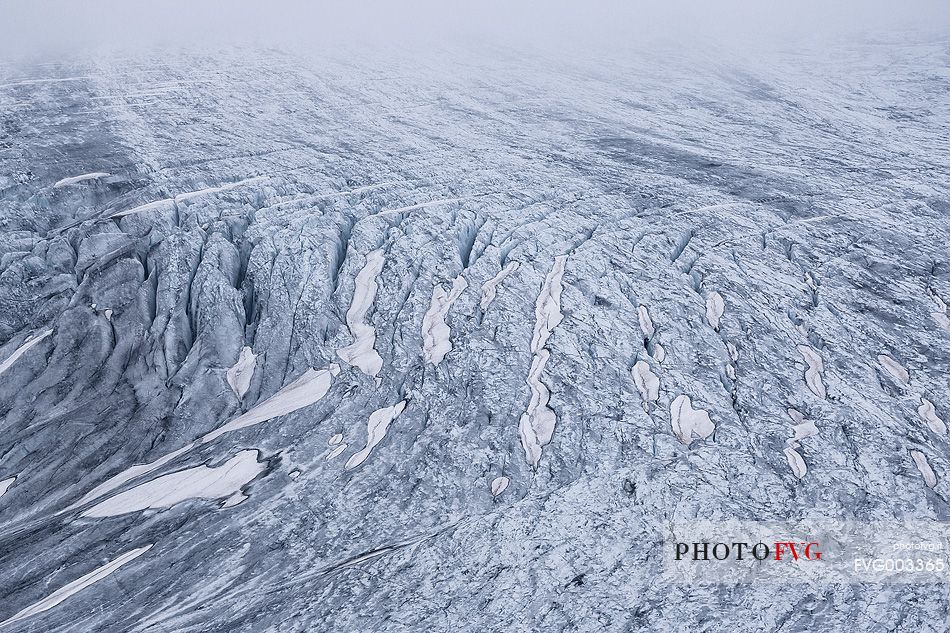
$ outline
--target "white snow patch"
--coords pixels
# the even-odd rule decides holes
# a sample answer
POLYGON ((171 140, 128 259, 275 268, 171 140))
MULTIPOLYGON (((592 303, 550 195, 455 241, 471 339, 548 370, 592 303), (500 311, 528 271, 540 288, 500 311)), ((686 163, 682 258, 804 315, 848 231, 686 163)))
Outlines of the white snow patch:
POLYGON ((633 380, 643 400, 643 406, 646 411, 650 402, 656 402, 658 398, 660 381, 658 377, 652 372, 648 363, 642 360, 638 360, 635 364, 632 371, 633 380))
POLYGON ((509 478, 505 476, 499 476, 492 481, 490 487, 492 496, 496 497, 503 493, 507 488, 509 484, 509 478))
POLYGON ((519 433, 527 461, 534 467, 538 465, 542 452, 542 447, 549 443, 553 435, 556 423, 556 414, 547 406, 550 399, 550 392, 540 378, 550 354, 547 349, 543 349, 534 355, 531 368, 526 381, 531 390, 531 397, 528 407, 519 420, 519 433))
POLYGON ((328 441, 328 445, 331 446, 339 445, 343 439, 343 435, 338 433, 330 437, 328 441))
POLYGON ((226 433, 257 424, 261 422, 287 414, 317 402, 325 396, 331 386, 333 377, 339 373, 340 369, 338 365, 332 363, 327 369, 317 370, 310 368, 297 380, 283 388, 262 403, 255 406, 240 416, 201 437, 199 442, 208 443, 226 433))
POLYGON ((909 452, 915 464, 923 477, 925 482, 928 487, 933 488, 936 486, 937 480, 936 475, 929 464, 925 455, 921 451, 913 450, 909 452))
POLYGON ((39 334, 28 339, 22 344, 6 359, 0 363, 0 374, 2 374, 7 370, 22 356, 30 349, 52 334, 53 330, 49 329, 39 334))
POLYGON ((824 369, 822 357, 812 348, 806 345, 799 345, 798 350, 804 359, 808 366, 805 372, 805 380, 807 385, 813 394, 823 399, 826 397, 826 390, 823 382, 822 375, 824 369))
POLYGON ((228 497, 237 492, 266 468, 266 464, 258 462, 259 450, 243 450, 219 467, 198 466, 161 476, 120 493, 96 505, 81 514, 87 517, 107 517, 156 508, 167 508, 189 499, 214 499, 228 497))
POLYGON ((405 408, 407 401, 403 400, 395 405, 374 411, 370 416, 367 423, 367 441, 364 448, 349 458, 343 467, 347 470, 353 469, 363 463, 372 451, 384 438, 391 422, 397 418, 405 408))
POLYGON ((114 313, 112 309, 105 309, 104 314, 105 318, 111 322, 113 314, 114 313))
POLYGON ((553 331, 563 318, 560 308, 560 299, 567 255, 556 256, 554 263, 545 280, 536 302, 536 320, 531 347, 533 355, 532 363, 526 381, 531 391, 531 398, 528 407, 519 419, 519 435, 528 462, 536 469, 542 454, 542 447, 551 442, 557 419, 555 413, 548 405, 551 393, 540 378, 551 353, 544 347, 553 331))
POLYGON ((79 500, 58 513, 67 512, 100 497, 132 480, 155 470, 192 449, 200 443, 207 443, 226 433, 253 425, 263 421, 289 413, 320 400, 329 389, 332 378, 339 373, 339 366, 332 363, 328 369, 319 371, 310 369, 297 380, 279 391, 270 398, 230 422, 207 434, 198 440, 149 463, 135 465, 114 476, 88 493, 79 500))
POLYGON ((653 337, 655 333, 655 329, 647 307, 641 304, 638 308, 638 319, 640 328, 645 338, 649 339, 653 337))
POLYGON ((787 410, 789 416, 795 423, 793 427, 794 436, 785 442, 790 446, 794 445, 801 440, 818 434, 819 431, 813 421, 805 419, 802 413, 792 407, 787 410))
POLYGON ((243 398, 248 389, 255 370, 257 358, 250 347, 244 346, 241 351, 237 362, 227 372, 227 381, 230 386, 239 400, 243 398))
POLYGON ((519 267, 519 263, 514 261, 508 263, 500 272, 482 286, 481 293, 480 307, 482 311, 487 310, 490 305, 494 300, 496 296, 498 286, 507 276, 516 271, 519 267))
POLYGON ((10 618, 0 623, 0 628, 46 611, 55 607, 73 595, 110 575, 121 567, 148 551, 154 545, 150 544, 126 552, 110 562, 79 578, 65 585, 42 600, 20 611, 10 618))
POLYGON ((357 367, 365 374, 376 377, 382 367, 383 361, 375 349, 376 333, 374 327, 364 322, 367 314, 374 301, 378 288, 377 279, 382 270, 385 261, 384 250, 378 249, 366 255, 366 263, 356 276, 354 294, 349 308, 346 314, 346 323, 354 340, 352 344, 337 350, 337 354, 344 362, 357 367))
POLYGON ((790 407, 787 411, 790 418, 796 423, 793 427, 794 434, 792 438, 787 439, 784 454, 793 473, 798 479, 802 479, 807 473, 807 467, 802 457, 798 451, 800 447, 800 440, 813 436, 818 434, 818 430, 814 423, 809 420, 805 420, 804 415, 796 409, 790 407))
POLYGON ((445 322, 445 318, 451 306, 458 298, 467 285, 466 280, 460 275, 454 280, 451 292, 447 293, 438 283, 433 289, 430 307, 424 316, 422 325, 423 351, 425 361, 434 365, 438 365, 452 348, 450 337, 451 330, 445 322))
POLYGON ((937 416, 934 404, 926 398, 921 397, 921 403, 917 410, 919 417, 924 421, 933 432, 942 436, 947 434, 947 428, 945 423, 937 416))
POLYGON ((910 379, 908 371, 898 362, 888 355, 881 354, 877 358, 881 365, 891 377, 903 384, 907 385, 910 379))
POLYGON ((93 172, 91 173, 65 178, 58 181, 53 185, 53 188, 61 188, 65 186, 71 185, 90 180, 93 180, 110 176, 111 174, 104 172, 93 172))
POLYGON ((706 304, 706 318, 708 323, 714 330, 719 331, 720 320, 724 312, 725 304, 722 296, 718 292, 714 291, 707 297, 706 304))
POLYGON ((794 436, 788 441, 795 442, 818 434, 818 430, 813 421, 809 420, 793 426, 793 430, 794 436))
POLYGON ((2 497, 12 485, 16 481, 16 476, 13 476, 0 481, 0 497, 2 497))
POLYGON ((795 446, 789 446, 784 449, 784 453, 793 473, 798 479, 802 479, 807 473, 807 467, 802 457, 796 450, 797 445, 795 446))
POLYGON ((666 357, 666 352, 664 347, 661 344, 657 343, 654 346, 654 350, 653 357, 656 362, 661 364, 665 361, 666 357))
POLYGON ((726 370, 727 376, 735 382, 737 374, 736 364, 738 360, 738 350, 732 342, 727 342, 726 345, 730 361, 726 366, 726 370))
POLYGON ((342 453, 347 449, 348 445, 345 443, 341 443, 334 448, 326 457, 326 461, 330 461, 342 453))
POLYGON ((89 492, 78 501, 69 506, 60 513, 69 511, 83 505, 108 493, 129 481, 157 469, 193 448, 196 443, 192 443, 149 463, 135 465, 112 477, 89 492))
POLYGON ((679 395, 671 404, 671 421, 673 431, 682 442, 688 445, 695 439, 706 439, 714 432, 715 426, 706 411, 702 409, 694 409, 688 395, 679 395))
POLYGON ((566 254, 555 257, 554 264, 545 279, 544 283, 536 301, 536 320, 531 347, 532 353, 537 353, 544 347, 554 328, 561 322, 563 317, 560 308, 560 298, 562 290, 562 280, 567 258, 566 254))

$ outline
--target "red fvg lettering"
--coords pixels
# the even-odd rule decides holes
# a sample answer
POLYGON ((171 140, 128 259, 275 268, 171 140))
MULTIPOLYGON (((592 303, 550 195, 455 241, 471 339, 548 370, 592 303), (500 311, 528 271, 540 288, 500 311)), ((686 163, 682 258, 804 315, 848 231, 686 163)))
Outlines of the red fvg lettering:
POLYGON ((783 549, 787 548, 790 550, 794 560, 798 561, 798 554, 795 548, 795 544, 792 542, 775 542, 775 560, 778 561, 782 560, 783 549))
POLYGON ((782 561, 783 552, 786 550, 790 553, 794 561, 798 561, 800 554, 807 560, 821 560, 821 551, 812 551, 812 547, 818 547, 818 543, 814 542, 805 543, 801 542, 797 543, 788 541, 786 542, 775 542, 775 561, 782 561), (801 552, 795 545, 803 546, 801 552))

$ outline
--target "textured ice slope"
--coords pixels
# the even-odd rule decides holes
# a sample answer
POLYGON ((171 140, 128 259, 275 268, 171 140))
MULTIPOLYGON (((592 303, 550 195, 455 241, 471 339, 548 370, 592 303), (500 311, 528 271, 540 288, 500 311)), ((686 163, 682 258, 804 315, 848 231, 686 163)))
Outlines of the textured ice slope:
POLYGON ((943 631, 950 603, 942 586, 682 586, 669 583, 657 566, 671 524, 697 519, 948 519, 950 397, 950 115, 947 43, 871 43, 814 55, 803 52, 761 65, 689 60, 667 52, 597 63, 442 55, 424 60, 307 59, 277 52, 120 56, 0 68, 0 516, 0 620, 3 631, 810 631, 943 631))

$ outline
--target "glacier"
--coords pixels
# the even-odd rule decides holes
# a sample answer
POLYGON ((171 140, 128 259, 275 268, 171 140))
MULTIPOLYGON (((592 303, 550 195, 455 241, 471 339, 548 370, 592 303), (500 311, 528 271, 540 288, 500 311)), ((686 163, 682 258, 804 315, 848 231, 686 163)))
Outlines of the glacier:
POLYGON ((933 521, 950 520, 950 318, 950 46, 946 39, 891 37, 762 59, 700 58, 660 49, 602 58, 553 59, 501 50, 361 57, 241 46, 203 50, 108 52, 0 65, 0 631, 88 632, 289 631, 945 631, 950 605, 945 579, 929 584, 682 584, 663 572, 663 553, 681 525, 702 521, 933 521))

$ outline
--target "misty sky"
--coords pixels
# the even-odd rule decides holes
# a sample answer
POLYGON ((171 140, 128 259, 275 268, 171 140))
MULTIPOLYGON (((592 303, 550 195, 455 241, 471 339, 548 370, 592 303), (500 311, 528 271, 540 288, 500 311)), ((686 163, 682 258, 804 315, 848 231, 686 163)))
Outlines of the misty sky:
POLYGON ((0 54, 9 59, 18 56, 141 46, 259 45, 292 49, 298 47, 371 49, 379 44, 418 47, 463 43, 556 48, 647 46, 654 42, 688 48, 710 44, 735 48, 769 45, 783 46, 848 37, 856 33, 875 33, 922 29, 939 35, 950 34, 950 0, 797 0, 698 0, 567 2, 481 0, 477 2, 436 2, 431 0, 342 2, 287 0, 252 2, 248 0, 81 0, 0 0, 0 54))

